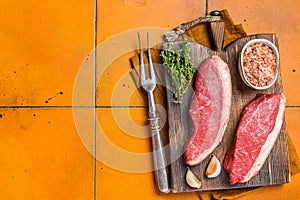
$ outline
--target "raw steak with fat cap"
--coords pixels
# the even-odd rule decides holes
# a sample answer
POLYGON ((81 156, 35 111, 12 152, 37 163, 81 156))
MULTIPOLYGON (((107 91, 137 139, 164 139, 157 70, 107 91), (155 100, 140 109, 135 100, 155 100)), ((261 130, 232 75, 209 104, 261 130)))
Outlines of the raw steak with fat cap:
POLYGON ((230 72, 227 64, 217 55, 213 55, 212 57, 205 60, 201 65, 198 71, 195 84, 196 89, 190 107, 190 114, 193 125, 193 134, 187 145, 185 153, 185 162, 189 165, 196 165, 202 161, 211 154, 221 141, 227 126, 229 119, 231 103, 232 88, 230 72))
POLYGON ((229 172, 230 176, 230 183, 234 184, 238 182, 246 182, 256 175, 263 165, 271 150, 276 140, 281 128, 282 124, 285 107, 286 99, 283 94, 260 94, 250 103, 245 107, 243 115, 240 120, 237 130, 235 140, 233 144, 226 154, 223 164, 225 170, 229 172))

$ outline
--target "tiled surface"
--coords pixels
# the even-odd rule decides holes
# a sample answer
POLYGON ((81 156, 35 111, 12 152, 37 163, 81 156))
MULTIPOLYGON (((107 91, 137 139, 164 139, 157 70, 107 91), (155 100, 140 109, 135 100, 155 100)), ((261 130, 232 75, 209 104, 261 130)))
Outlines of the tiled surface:
MULTIPOLYGON (((141 97, 131 77, 130 72, 131 68, 128 66, 130 57, 134 55, 133 53, 130 53, 118 59, 113 62, 109 65, 107 67, 101 75, 99 79, 97 90, 97 106, 124 106, 133 105, 135 106, 140 105, 145 105, 145 103, 141 97)), ((110 51, 105 51, 108 52, 110 51)))
MULTIPOLYGON (((111 149, 103 149, 100 141, 97 144, 97 151, 109 156, 110 161, 114 160, 113 164, 104 162, 97 162, 97 183, 97 199, 143 199, 147 200, 154 199, 173 199, 177 200, 182 199, 196 199, 198 198, 196 193, 173 195, 158 195, 153 185, 154 183, 154 176, 150 171, 142 173, 138 170, 147 169, 152 165, 150 157, 143 162, 139 162, 138 158, 127 160, 125 156, 117 153, 111 149), (132 173, 128 172, 128 169, 136 169, 136 173, 132 173)), ((97 110, 98 121, 103 131, 109 138, 111 143, 115 144, 124 151, 130 151, 126 154, 136 153, 138 154, 151 152, 151 144, 147 134, 149 129, 144 129, 146 117, 145 118, 146 108, 111 108, 109 109, 103 108, 97 110), (122 119, 128 119, 132 119, 124 122, 122 119), (125 118, 126 115, 130 117, 125 118)))
MULTIPOLYGON (((131 66, 128 59, 137 52, 136 31, 149 31, 153 36, 151 42, 155 44, 160 41, 159 37, 165 30, 170 29, 184 22, 190 21, 204 14, 204 1, 196 1, 178 0, 172 1, 146 0, 146 6, 133 6, 125 5, 123 0, 106 1, 97 0, 97 9, 97 74, 94 74, 94 1, 20 1, 9 1, 1 0, 0 5, 0 142, 1 149, 0 174, 0 199, 134 199, 199 199, 198 193, 159 195, 155 190, 152 172, 134 173, 125 172, 124 167, 140 167, 151 168, 151 159, 146 159, 140 165, 129 161, 125 155, 119 156, 117 151, 109 152, 104 139, 122 150, 132 153, 148 153, 151 148, 146 122, 146 105, 130 77, 131 66), (91 156, 96 147, 97 161, 91 156), (94 113, 97 118, 97 130, 94 126, 94 113), (95 94, 94 81, 95 76, 98 80, 95 94), (109 162, 105 162, 101 158, 106 158, 109 162), (84 79, 77 79, 82 74, 84 79), (94 103, 98 106, 95 110, 94 103)), ((249 1, 211 0, 209 10, 227 8, 235 23, 241 23, 248 34, 276 32, 279 39, 283 84, 288 106, 286 113, 287 129, 300 157, 300 138, 298 134, 300 111, 300 95, 298 83, 300 70, 298 58, 300 38, 298 33, 300 25, 298 10, 299 1, 275 1, 267 0, 249 1)), ((267 199, 300 199, 299 173, 292 177, 292 183, 284 185, 260 188, 240 199, 253 199, 263 197, 267 199)))
MULTIPOLYGON (((148 131, 145 127, 147 124, 147 113, 146 109, 140 108, 108 108, 110 109, 102 108, 98 108, 97 111, 97 120, 102 132, 108 139, 112 143, 118 147, 126 151, 137 153, 145 153, 151 150, 149 139, 148 131), (136 117, 139 116, 139 118, 136 117)), ((99 145, 99 152, 107 150, 101 148, 101 145, 99 145)), ((115 158, 118 159, 123 159, 121 158, 115 158)))
POLYGON ((0 199, 93 199, 94 193, 93 157, 82 144, 74 123, 72 108, 72 99, 73 85, 78 70, 94 47, 94 1, 75 2, 71 1, 17 1, 0 1, 0 118, 0 143, 1 148, 0 175, 0 199))
MULTIPOLYGON (((227 9, 236 24, 242 24, 245 30, 249 35, 260 33, 276 33, 279 39, 279 43, 281 59, 281 65, 283 76, 283 83, 285 92, 287 99, 287 104, 293 106, 300 106, 300 87, 293 82, 300 78, 299 60, 295 59, 300 52, 297 44, 300 42, 299 31, 299 24, 300 16, 296 8, 299 3, 298 1, 265 1, 261 0, 253 2, 246 1, 242 1, 238 3, 234 1, 214 1, 209 2, 209 10, 220 9, 227 9)), ((190 2, 174 1, 162 4, 157 1, 148 1, 146 5, 141 7, 129 6, 124 5, 122 1, 115 1, 108 3, 100 1, 98 6, 99 12, 98 18, 102 20, 98 23, 98 41, 99 45, 108 40, 112 40, 125 32, 132 31, 132 35, 136 29, 146 27, 146 29, 150 27, 156 27, 170 29, 184 22, 190 21, 204 14, 204 2, 194 1, 190 2), (114 19, 108 13, 114 11, 114 19), (173 9, 169 9, 171 5, 173 9)), ((118 66, 118 70, 129 70, 125 62, 118 66)), ((111 44, 109 47, 116 49, 123 48, 122 44, 111 44)), ((132 50, 136 50, 137 45, 135 40, 130 42, 132 50)), ((112 91, 111 88, 104 87, 104 90, 108 93, 112 91)), ((122 62, 121 59, 115 62, 122 62)))
POLYGON ((0 195, 1 199, 92 199, 93 195, 93 158, 87 151, 82 144, 77 133, 74 123, 71 109, 28 109, 0 109, 0 143, 1 148, 0 155, 1 159, 0 164, 0 177, 1 191, 0 195))
POLYGON ((60 1, 49 1, 45 2, 16 0, 18 1, 0 1, 0 22, 1 26, 0 33, 0 105, 26 105, 35 106, 72 105, 72 93, 74 81, 78 70, 84 60, 93 49, 93 14, 94 3, 93 0, 73 2, 68 0, 60 1), (58 95, 61 91, 64 95, 58 95))
MULTIPOLYGON (((190 2, 174 1, 170 2, 152 1, 148 0, 146 6, 138 7, 124 5, 122 1, 115 1, 110 3, 100 2, 98 6, 99 13, 98 18, 103 20, 98 25, 98 45, 107 44, 115 52, 127 46, 131 47, 131 51, 125 53, 121 56, 117 55, 107 67, 106 73, 101 78, 98 84, 97 97, 97 105, 110 105, 114 106, 123 105, 129 102, 129 106, 141 106, 145 104, 137 91, 133 89, 133 83, 127 75, 131 67, 128 61, 132 54, 136 53, 137 45, 136 38, 128 35, 126 43, 119 43, 115 42, 120 36, 130 31, 133 35, 143 27, 157 27, 169 29, 181 24, 179 23, 190 21, 204 14, 204 2, 198 1, 190 2), (114 12, 114 18, 110 17, 110 12, 114 12), (122 87, 122 91, 117 89, 122 87)), ((243 1, 210 1, 210 10, 227 8, 235 23, 241 23, 248 34, 263 33, 276 33, 279 39, 279 44, 281 56, 281 67, 282 71, 284 92, 287 97, 287 101, 288 108, 286 114, 288 132, 294 142, 298 152, 300 152, 298 143, 299 139, 296 126, 299 113, 299 107, 300 98, 299 87, 295 84, 300 77, 298 71, 299 62, 296 58, 299 51, 298 45, 300 38, 298 37, 299 15, 295 4, 299 3, 295 1, 264 1, 260 0, 255 2, 243 1)), ((98 197, 103 196, 112 199, 128 198, 133 199, 172 199, 176 198, 185 199, 199 199, 198 195, 194 193, 163 196, 148 191, 149 187, 153 189, 153 176, 150 181, 149 174, 129 174, 119 171, 108 169, 100 164, 97 171, 97 175, 103 177, 109 175, 116 178, 104 178, 97 182, 98 187, 98 197), (128 183, 122 187, 115 187, 103 186, 104 182, 109 183, 113 183, 120 177, 128 183), (140 188, 141 183, 143 186, 143 194, 140 188), (137 189, 135 191, 129 190, 130 187, 137 189), (144 177, 141 182, 140 177, 144 177)), ((250 194, 252 195, 242 197, 242 199, 253 199, 263 196, 267 199, 296 199, 300 196, 298 182, 298 174, 292 177, 292 183, 281 186, 277 186, 262 188, 250 194)), ((119 135, 126 135, 126 131, 117 129, 115 137, 120 137, 120 139, 111 138, 123 148, 138 151, 137 147, 132 147, 133 143, 125 144, 119 135)), ((115 130, 115 125, 110 124, 109 129, 106 133, 111 133, 109 130, 115 130)), ((105 115, 105 122, 109 115, 105 115)), ((141 115, 134 112, 137 117, 141 115)), ((144 148, 140 146, 140 151, 144 148)))

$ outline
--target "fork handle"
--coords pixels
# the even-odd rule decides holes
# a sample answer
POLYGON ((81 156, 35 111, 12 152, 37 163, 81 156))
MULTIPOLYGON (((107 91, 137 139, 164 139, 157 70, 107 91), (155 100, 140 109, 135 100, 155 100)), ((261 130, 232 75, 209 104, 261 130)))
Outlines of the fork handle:
POLYGON ((159 191, 161 193, 168 193, 170 190, 168 182, 168 174, 166 156, 165 157, 164 147, 161 134, 160 131, 159 122, 159 118, 155 116, 151 116, 149 120, 150 122, 150 126, 152 137, 153 158, 155 174, 156 183, 159 191))

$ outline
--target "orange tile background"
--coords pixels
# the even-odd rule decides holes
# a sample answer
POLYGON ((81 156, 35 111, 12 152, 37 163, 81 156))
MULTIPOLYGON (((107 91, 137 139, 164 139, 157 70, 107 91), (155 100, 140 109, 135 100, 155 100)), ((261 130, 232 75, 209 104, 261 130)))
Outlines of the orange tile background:
MULTIPOLYGON (((128 75, 130 64, 128 60, 136 51, 136 35, 130 34, 138 30, 151 30, 153 44, 158 42, 161 33, 178 25, 204 15, 205 1, 172 0, 146 0, 145 6, 134 6, 126 5, 123 0, 104 1, 100 0, 76 1, 67 0, 57 1, 24 1, 20 0, 10 1, 0 0, 0 148, 0 199, 7 199, 133 199, 199 199, 198 193, 158 195, 155 191, 153 173, 127 173, 114 169, 99 161, 93 159, 93 133, 90 126, 84 133, 88 140, 89 149, 81 139, 82 132, 78 131, 78 122, 74 121, 74 109, 86 109, 88 114, 94 113, 106 136, 116 145, 131 152, 149 152, 151 147, 147 139, 139 137, 138 130, 132 135, 128 135, 133 125, 145 126, 146 115, 145 104, 128 75), (89 84, 94 82, 93 60, 95 17, 97 18, 97 70, 102 73, 98 78, 96 99, 92 94, 88 97, 79 94, 76 98, 91 98, 89 105, 73 105, 74 84, 79 70, 87 64, 92 67, 88 81, 80 85, 84 89, 89 84), (97 4, 97 16, 93 13, 97 4), (94 109, 94 102, 99 108, 94 109)), ((248 34, 263 33, 277 33, 279 41, 284 92, 287 98, 286 118, 288 131, 300 156, 299 118, 300 114, 300 89, 298 83, 300 74, 299 47, 300 39, 299 35, 300 17, 298 10, 300 2, 295 0, 283 1, 259 0, 255 1, 211 0, 209 4, 209 10, 222 9, 227 8, 235 23, 241 23, 248 34)), ((291 177, 293 182, 285 185, 262 187, 238 199, 300 199, 300 174, 291 177)), ((101 141, 96 148, 101 155, 101 141)), ((143 137, 146 133, 143 129, 140 133, 143 137)), ((123 158, 114 157, 115 160, 123 158)))

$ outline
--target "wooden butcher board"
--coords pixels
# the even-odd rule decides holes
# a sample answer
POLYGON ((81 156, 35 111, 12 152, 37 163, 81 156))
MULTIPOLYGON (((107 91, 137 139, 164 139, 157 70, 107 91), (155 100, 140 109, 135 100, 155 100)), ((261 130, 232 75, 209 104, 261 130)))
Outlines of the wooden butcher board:
MULTIPOLYGON (((171 179, 171 188, 174 193, 197 191, 215 190, 239 188, 244 188, 262 186, 286 183, 290 181, 290 175, 288 155, 288 149, 286 131, 286 125, 284 119, 280 133, 272 150, 265 163, 256 176, 246 183, 239 183, 232 185, 229 184, 229 177, 227 172, 222 168, 221 174, 217 178, 208 179, 205 175, 205 170, 211 157, 209 157, 198 165, 190 168, 193 172, 202 182, 202 187, 199 189, 193 189, 186 184, 185 177, 186 171, 188 166, 185 164, 183 155, 185 147, 192 133, 192 126, 189 114, 189 108, 194 89, 190 87, 181 104, 174 103, 173 94, 167 89, 168 124, 169 126, 169 139, 171 179)), ((230 120, 222 141, 213 153, 223 163, 225 154, 231 145, 234 139, 237 126, 244 108, 249 102, 255 98, 258 93, 282 93, 282 82, 280 73, 274 86, 267 90, 261 91, 254 90, 246 86, 241 80, 238 69, 238 60, 240 52, 244 44, 251 39, 260 38, 269 40, 278 46, 278 41, 276 35, 272 34, 258 34, 238 39, 217 54, 229 65, 232 82, 232 104, 230 114, 230 120)), ((211 57, 215 52, 202 45, 191 42, 191 59, 197 69, 205 59, 211 57)), ((179 46, 182 42, 175 42, 174 47, 179 46)), ((168 78, 166 78, 167 88, 169 83, 168 78)))

